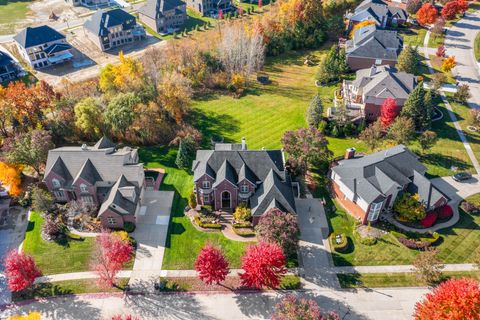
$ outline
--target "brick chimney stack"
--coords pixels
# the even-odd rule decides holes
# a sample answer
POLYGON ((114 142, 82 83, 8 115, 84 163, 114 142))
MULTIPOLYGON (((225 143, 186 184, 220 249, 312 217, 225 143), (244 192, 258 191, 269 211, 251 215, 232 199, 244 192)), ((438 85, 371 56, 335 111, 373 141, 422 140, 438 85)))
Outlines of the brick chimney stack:
POLYGON ((345 154, 344 159, 346 159, 346 160, 354 158, 355 156, 356 149, 352 147, 353 148, 350 148, 346 149, 346 153, 345 154))

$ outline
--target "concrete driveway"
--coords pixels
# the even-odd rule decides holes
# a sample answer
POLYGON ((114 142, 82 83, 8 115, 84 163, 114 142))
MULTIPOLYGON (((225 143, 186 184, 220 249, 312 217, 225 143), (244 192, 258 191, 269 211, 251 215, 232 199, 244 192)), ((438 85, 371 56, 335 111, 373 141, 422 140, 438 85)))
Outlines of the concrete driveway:
POLYGON ((480 175, 474 175, 471 179, 461 182, 454 181, 451 176, 445 177, 435 178, 431 180, 433 184, 453 200, 459 201, 469 196, 480 192, 480 175))
POLYGON ((142 200, 142 208, 136 218, 137 220, 136 229, 133 235, 138 244, 134 266, 130 280, 130 284, 133 290, 138 289, 153 289, 152 283, 159 277, 162 265, 172 206, 174 195, 174 191, 146 191, 142 200))

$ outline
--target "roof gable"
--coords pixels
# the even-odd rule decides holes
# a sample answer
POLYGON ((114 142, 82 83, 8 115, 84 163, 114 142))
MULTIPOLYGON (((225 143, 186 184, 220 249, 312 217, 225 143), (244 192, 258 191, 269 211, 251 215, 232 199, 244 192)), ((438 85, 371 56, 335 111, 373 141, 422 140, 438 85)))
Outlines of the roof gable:
POLYGON ((65 39, 65 36, 47 25, 36 27, 28 27, 24 29, 14 36, 14 40, 24 48, 34 47, 49 42, 65 39))
POLYGON ((133 29, 136 23, 136 18, 132 15, 121 9, 113 9, 106 11, 100 10, 94 13, 84 24, 84 28, 85 28, 94 34, 100 36, 105 36, 109 34, 109 28, 122 25, 123 29, 128 30, 133 29))

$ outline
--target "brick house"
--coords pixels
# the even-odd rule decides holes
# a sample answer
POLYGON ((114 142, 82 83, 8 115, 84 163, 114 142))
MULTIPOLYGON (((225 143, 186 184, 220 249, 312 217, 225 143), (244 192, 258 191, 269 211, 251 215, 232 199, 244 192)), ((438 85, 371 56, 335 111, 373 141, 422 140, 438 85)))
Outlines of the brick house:
POLYGON ((100 10, 96 12, 84 23, 83 27, 86 35, 101 51, 106 51, 121 46, 132 43, 135 41, 140 40, 146 37, 146 34, 144 28, 136 23, 136 17, 121 9, 113 9, 111 10, 100 10))
POLYGON ((381 106, 387 98, 391 98, 395 100, 396 105, 402 107, 415 87, 416 85, 416 77, 412 74, 402 72, 398 72, 395 68, 388 66, 379 66, 373 65, 369 68, 356 71, 356 79, 351 81, 344 79, 342 89, 335 91, 335 107, 345 106, 352 117, 360 117, 370 122, 376 120, 380 115, 381 106))
POLYGON ((232 144, 216 143, 214 150, 198 150, 193 166, 195 190, 198 205, 211 205, 213 209, 218 211, 233 212, 238 205, 243 204, 252 209, 253 223, 256 224, 261 215, 270 208, 275 207, 283 211, 295 214, 294 188, 298 185, 292 182, 285 168, 285 163, 282 150, 248 150, 244 139, 241 144, 232 144))
POLYGON ((141 21, 157 32, 163 34, 172 33, 182 27, 187 19, 186 3, 180 0, 147 0, 147 3, 138 10, 139 18, 141 21))
POLYGON ((390 26, 402 25, 406 23, 408 16, 407 12, 401 8, 392 5, 380 0, 364 0, 356 7, 355 11, 351 13, 347 13, 346 17, 348 20, 348 29, 350 29, 357 24, 364 21, 374 21, 377 26, 383 28, 390 26))
POLYGON ((38 69, 53 65, 67 62, 72 60, 73 56, 71 52, 72 46, 66 42, 66 36, 48 26, 44 25, 45 26, 33 27, 27 27, 14 36, 13 38, 21 55, 33 68, 38 69))
POLYGON ((431 211, 446 204, 450 200, 425 177, 426 167, 418 161, 418 157, 402 144, 391 148, 365 156, 355 156, 355 149, 351 148, 347 150, 345 158, 332 167, 330 175, 332 182, 333 192, 338 201, 354 216, 364 224, 377 221, 382 212, 390 210, 398 196, 404 192, 408 192, 412 194, 418 194, 427 211, 431 211))
POLYGON ((371 67, 373 65, 386 65, 395 66, 399 54, 403 47, 403 41, 396 31, 378 29, 377 25, 368 25, 355 30, 353 35, 353 39, 347 41, 345 50, 347 63, 352 70, 357 70, 371 67))
POLYGON ((135 223, 135 215, 140 208, 140 200, 145 189, 145 179, 143 163, 139 163, 138 150, 127 147, 119 148, 104 136, 93 146, 84 145, 80 147, 61 147, 49 151, 44 178, 44 182, 57 201, 63 203, 75 200, 82 201, 99 208, 98 215, 104 227, 115 228, 122 228, 125 222, 135 223))

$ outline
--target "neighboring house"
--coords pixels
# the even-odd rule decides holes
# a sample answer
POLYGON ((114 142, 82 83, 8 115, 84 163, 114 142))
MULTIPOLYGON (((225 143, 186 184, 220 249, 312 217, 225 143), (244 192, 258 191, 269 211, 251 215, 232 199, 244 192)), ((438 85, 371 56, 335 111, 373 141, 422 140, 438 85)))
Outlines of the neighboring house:
POLYGON ((11 56, 4 52, 0 51, 0 82, 3 82, 16 79, 21 72, 21 69, 17 63, 13 60, 11 56))
POLYGON ((368 25, 355 30, 353 35, 353 39, 346 42, 346 57, 347 63, 352 70, 357 70, 371 67, 373 65, 388 65, 395 66, 399 54, 403 46, 403 41, 396 31, 384 30, 378 29, 376 25, 368 25))
POLYGON ((180 0, 147 0, 147 3, 138 10, 139 19, 148 26, 157 32, 162 34, 171 33, 177 30, 182 26, 183 26, 187 18, 186 3, 180 0))
POLYGON ((28 27, 24 29, 14 37, 16 44, 21 55, 33 68, 37 69, 70 61, 73 57, 71 45, 67 43, 65 36, 59 32, 48 26, 44 25, 45 26, 33 27, 28 27))
POLYGON ((335 107, 341 105, 346 107, 350 114, 354 117, 358 116, 369 121, 374 121, 379 117, 382 104, 388 98, 394 99, 397 106, 403 106, 416 85, 416 77, 412 74, 402 72, 398 72, 395 68, 388 66, 379 66, 373 65, 369 68, 356 71, 356 79, 352 81, 344 80, 341 92, 335 92, 335 107))
POLYGON ((74 6, 84 6, 90 8, 96 8, 108 5, 110 4, 110 1, 108 0, 64 0, 74 6))
POLYGON ((253 223, 256 224, 261 215, 270 208, 278 208, 285 212, 296 213, 293 188, 298 186, 292 183, 286 169, 282 150, 248 150, 244 138, 241 144, 216 144, 214 150, 198 150, 193 166, 195 190, 198 205, 211 205, 214 210, 232 212, 238 205, 243 204, 252 209, 253 223))
POLYGON ((402 25, 406 23, 408 16, 407 12, 401 8, 395 6, 389 5, 385 2, 381 0, 365 0, 358 5, 354 12, 346 15, 349 25, 349 29, 360 22, 367 21, 374 21, 377 26, 384 28, 387 26, 391 26, 402 25))
POLYGON ((125 222, 135 223, 135 215, 140 207, 140 203, 145 187, 145 179, 143 163, 139 163, 138 150, 127 147, 120 148, 104 137, 93 146, 84 145, 80 147, 63 147, 55 149, 49 151, 45 172, 44 181, 49 191, 53 193, 58 202, 68 202, 74 200, 82 201, 100 208, 98 215, 104 227, 115 228, 122 228, 125 222))
POLYGON ((100 10, 94 13, 84 24, 85 35, 99 47, 101 51, 106 51, 126 44, 130 44, 138 40, 145 38, 146 34, 144 28, 136 23, 136 18, 132 15, 121 9, 115 9, 111 10, 100 10))
POLYGON ((220 10, 224 13, 231 11, 233 9, 232 5, 231 0, 186 0, 187 6, 200 13, 204 16, 217 16, 220 10))
POLYGON ((345 159, 340 161, 331 170, 331 178, 333 182, 333 190, 337 198, 347 210, 364 224, 377 221, 382 212, 390 210, 398 196, 405 191, 414 194, 418 194, 428 212, 446 204, 450 199, 439 190, 425 177, 426 167, 420 163, 416 155, 403 145, 398 145, 394 147, 370 155, 359 157, 355 157, 355 148, 347 149, 345 159))

